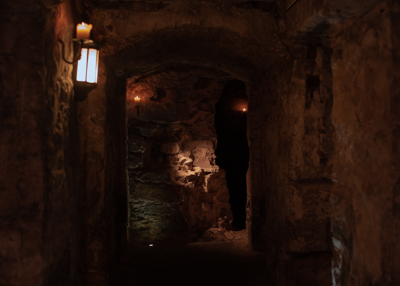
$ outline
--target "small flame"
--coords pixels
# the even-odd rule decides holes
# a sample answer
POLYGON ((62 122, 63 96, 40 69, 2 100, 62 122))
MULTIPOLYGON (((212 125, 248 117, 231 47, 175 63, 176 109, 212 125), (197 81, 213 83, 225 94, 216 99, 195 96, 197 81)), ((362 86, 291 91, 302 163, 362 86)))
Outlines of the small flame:
POLYGON ((245 112, 248 110, 245 108, 244 107, 242 111, 245 112))

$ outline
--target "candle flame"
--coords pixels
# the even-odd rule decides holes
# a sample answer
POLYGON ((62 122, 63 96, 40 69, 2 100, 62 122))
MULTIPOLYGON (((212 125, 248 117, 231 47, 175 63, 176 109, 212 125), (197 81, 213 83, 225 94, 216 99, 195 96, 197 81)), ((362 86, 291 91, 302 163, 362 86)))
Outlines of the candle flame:
POLYGON ((245 108, 244 107, 242 111, 245 112, 248 110, 245 108))

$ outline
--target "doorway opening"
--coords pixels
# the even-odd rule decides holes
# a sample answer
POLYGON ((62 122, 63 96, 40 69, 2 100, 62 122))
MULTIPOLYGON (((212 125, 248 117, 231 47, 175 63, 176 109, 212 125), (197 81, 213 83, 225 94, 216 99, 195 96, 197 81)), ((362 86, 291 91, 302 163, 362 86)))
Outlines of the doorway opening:
POLYGON ((230 80, 225 86, 222 92, 220 99, 216 105, 215 124, 218 140, 216 151, 216 162, 218 166, 226 171, 226 180, 230 196, 229 203, 230 203, 234 219, 233 224, 234 228, 244 229, 246 226, 246 209, 247 193, 246 178, 249 162, 249 148, 247 138, 247 110, 248 106, 246 92, 246 86, 242 81, 236 80, 230 80))
POLYGON ((225 172, 221 172, 215 161, 215 148, 217 139, 214 122, 215 107, 223 88, 224 83, 215 79, 201 76, 202 72, 197 70, 189 72, 185 69, 172 69, 140 78, 134 77, 127 79, 126 92, 128 147, 127 166, 129 179, 128 194, 128 230, 130 242, 146 245, 155 243, 180 242, 191 241, 200 238, 209 228, 229 229, 233 218, 229 201, 229 193, 226 185, 225 172))

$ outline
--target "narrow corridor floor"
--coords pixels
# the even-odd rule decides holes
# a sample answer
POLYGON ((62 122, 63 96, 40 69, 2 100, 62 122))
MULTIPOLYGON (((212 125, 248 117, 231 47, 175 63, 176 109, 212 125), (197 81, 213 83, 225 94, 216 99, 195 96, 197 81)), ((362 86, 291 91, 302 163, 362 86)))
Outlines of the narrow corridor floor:
POLYGON ((191 286, 203 285, 208 286, 231 286, 242 285, 249 286, 268 285, 265 276, 265 253, 255 252, 248 247, 245 231, 221 231, 217 229, 209 229, 203 238, 197 242, 181 245, 157 245, 142 247, 135 246, 125 253, 119 272, 117 286, 154 286, 158 285, 191 286))

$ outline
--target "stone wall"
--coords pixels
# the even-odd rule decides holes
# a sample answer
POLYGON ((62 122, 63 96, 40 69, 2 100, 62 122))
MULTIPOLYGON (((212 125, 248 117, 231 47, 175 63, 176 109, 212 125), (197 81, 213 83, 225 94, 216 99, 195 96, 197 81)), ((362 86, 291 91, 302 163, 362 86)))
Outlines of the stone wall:
POLYGON ((399 81, 398 76, 399 56, 395 49, 399 44, 399 4, 394 1, 383 1, 363 16, 336 26, 332 31, 332 46, 334 50, 332 61, 334 103, 332 113, 332 120, 335 127, 335 154, 332 177, 335 183, 332 196, 333 209, 332 224, 334 253, 333 266, 334 285, 396 285, 400 283, 399 271, 400 267, 398 258, 400 249, 398 245, 399 231, 398 197, 399 181, 399 81))
POLYGON ((393 1, 355 1, 346 6, 340 1, 328 1, 306 5, 305 1, 298 1, 288 12, 281 6, 280 32, 289 49, 292 60, 276 70, 278 86, 272 88, 267 83, 266 90, 271 91, 276 95, 267 99, 265 122, 267 130, 264 141, 266 145, 265 187, 268 195, 266 199, 267 225, 271 227, 271 234, 267 234, 267 241, 271 255, 268 260, 271 266, 277 265, 279 275, 273 270, 269 273, 278 284, 304 283, 309 286, 316 279, 330 285, 325 278, 311 275, 317 265, 329 267, 321 251, 333 251, 332 266, 332 285, 379 285, 398 284, 398 264, 395 258, 399 250, 394 238, 400 236, 396 230, 399 222, 396 210, 396 200, 399 169, 398 162, 398 115, 392 112, 398 105, 398 56, 394 49, 398 44, 397 30, 398 4, 393 1), (313 252, 321 258, 307 261, 313 252), (296 43, 302 43, 302 47, 295 48, 296 43), (294 267, 300 262, 303 267, 294 267))
MULTIPOLYGON (((78 278, 77 267, 78 253, 77 172, 77 137, 76 106, 72 99, 72 82, 71 77, 72 67, 63 62, 61 55, 61 46, 57 41, 58 37, 68 44, 71 40, 73 29, 72 11, 68 0, 60 4, 59 1, 2 1, 1 15, 0 98, 1 119, 0 138, 0 285, 76 285, 78 278)), ((72 53, 67 50, 65 55, 70 58, 72 53)))
POLYGON ((293 47, 287 62, 282 63, 266 81, 261 91, 270 95, 263 100, 264 113, 263 152, 263 182, 266 217, 265 224, 266 249, 269 254, 267 266, 270 271, 269 275, 276 285, 330 285, 331 277, 330 265, 331 257, 330 206, 329 201, 332 185, 330 178, 333 151, 332 140, 333 129, 330 119, 330 112, 332 104, 332 95, 330 87, 330 51, 321 46, 303 45, 293 47))
MULTIPOLYGON (((122 243, 126 224, 125 146, 126 128, 124 120, 125 80, 134 76, 136 82, 144 83, 156 73, 182 69, 206 72, 210 78, 243 80, 248 85, 250 165, 248 176, 248 227, 253 249, 268 250, 267 271, 272 282, 277 285, 366 285, 398 284, 399 228, 398 82, 399 10, 397 1, 312 1, 299 0, 288 11, 279 0, 277 12, 272 5, 249 7, 242 3, 231 5, 208 2, 202 5, 179 2, 160 4, 131 1, 89 1, 84 1, 95 28, 96 39, 102 42, 102 65, 99 86, 80 107, 81 154, 80 179, 81 184, 82 244, 81 267, 83 281, 89 285, 105 285, 110 279, 118 243, 122 243), (331 250, 333 254, 333 278, 330 274, 331 250)), ((2 262, 1 283, 18 286, 23 277, 30 277, 30 285, 73 284, 76 279, 76 169, 74 108, 70 104, 70 67, 61 62, 56 38, 60 36, 67 42, 73 33, 67 4, 38 6, 20 3, 4 3, 3 31, 12 31, 11 26, 20 31, 1 33, 6 39, 1 58, 1 91, 2 125, 1 160, 2 232, 2 262), (20 15, 21 26, 15 27, 10 11, 20 15)), ((198 215, 208 205, 198 205, 198 198, 211 203, 218 194, 206 193, 203 184, 214 175, 213 154, 216 136, 197 124, 197 119, 210 124, 210 104, 194 100, 177 104, 185 93, 175 93, 167 88, 155 88, 152 102, 143 111, 144 120, 130 121, 131 182, 135 190, 132 197, 138 212, 145 212, 144 197, 154 192, 148 214, 152 215, 155 209, 172 213, 188 226, 209 227, 223 208, 210 208, 205 220, 198 215), (158 197, 157 187, 172 191, 170 196, 158 197), (194 106, 200 111, 196 114, 190 112, 194 106)), ((139 230, 143 221, 134 220, 130 226, 139 230)), ((155 82, 148 82, 150 90, 156 86, 155 82)), ((191 90, 202 90, 203 83, 191 90)))

